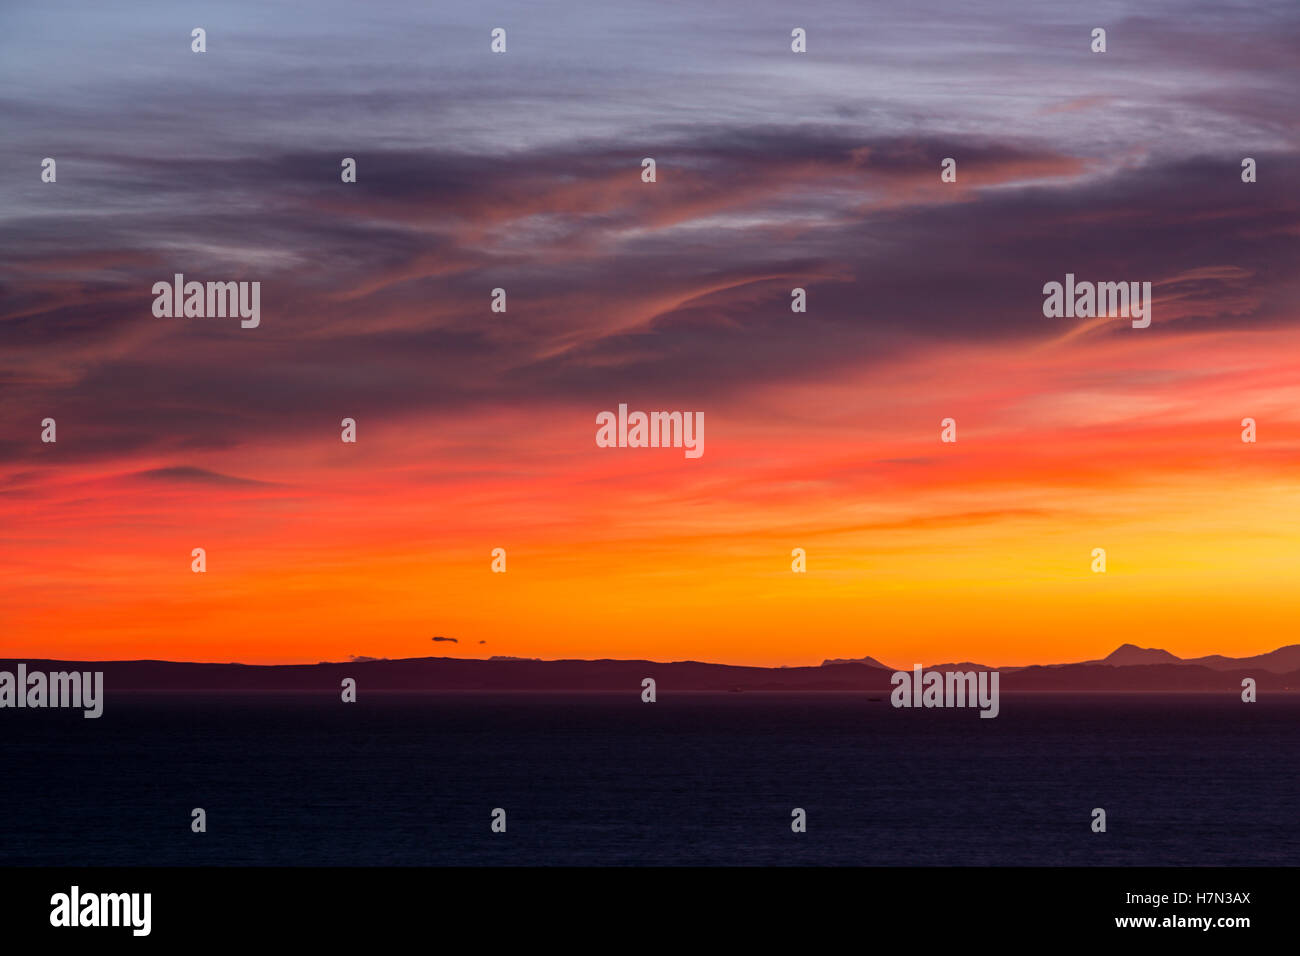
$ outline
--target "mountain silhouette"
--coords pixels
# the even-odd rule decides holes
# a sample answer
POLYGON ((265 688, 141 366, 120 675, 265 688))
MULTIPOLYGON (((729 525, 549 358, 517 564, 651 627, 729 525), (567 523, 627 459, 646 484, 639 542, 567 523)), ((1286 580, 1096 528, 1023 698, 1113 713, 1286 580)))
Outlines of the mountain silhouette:
POLYGON ((1121 645, 1098 663, 1116 666, 1142 665, 1180 662, 1180 658, 1162 649, 1152 648, 1141 648, 1129 642, 1121 645))
POLYGON ((1300 645, 1288 645, 1264 654, 1243 658, 1232 658, 1216 655, 1190 659, 1185 659, 1183 663, 1203 666, 1223 670, 1241 667, 1254 667, 1278 673, 1300 670, 1300 645))
POLYGON ((893 669, 870 656, 865 656, 861 658, 847 659, 825 659, 820 666, 824 667, 833 666, 858 664, 892 671, 893 669))
MULTIPOLYGON (((105 692, 143 691, 299 691, 337 695, 344 678, 354 678, 360 691, 543 691, 640 693, 643 678, 655 678, 659 695, 675 692, 778 691, 864 691, 876 696, 890 693, 893 670, 873 658, 828 661, 821 666, 771 667, 740 666, 691 661, 661 662, 642 660, 546 660, 497 657, 489 660, 429 657, 393 660, 356 658, 352 661, 286 665, 174 662, 153 660, 88 662, 32 659, 0 659, 0 669, 12 672, 20 661, 31 671, 103 671, 105 692)), ((1300 658, 1300 644, 1238 660, 1220 655, 1184 661, 1167 652, 1125 644, 1100 661, 1000 668, 1000 693, 1139 693, 1190 692, 1239 694, 1245 677, 1255 679, 1259 693, 1300 691, 1300 667, 1289 666, 1300 658)), ((982 664, 926 665, 927 672, 989 670, 982 664)))

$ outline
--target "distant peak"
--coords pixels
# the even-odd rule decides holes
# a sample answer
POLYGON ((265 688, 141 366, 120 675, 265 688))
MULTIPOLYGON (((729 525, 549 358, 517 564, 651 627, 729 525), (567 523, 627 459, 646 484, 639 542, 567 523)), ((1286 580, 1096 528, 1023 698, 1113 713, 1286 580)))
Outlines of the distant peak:
POLYGON ((1124 665, 1129 664, 1145 664, 1178 662, 1180 658, 1163 649, 1155 648, 1142 648, 1130 643, 1125 643, 1102 659, 1103 663, 1124 665))
POLYGON ((888 670, 893 670, 888 666, 869 656, 853 659, 825 659, 820 666, 824 667, 829 666, 853 664, 858 664, 888 670))

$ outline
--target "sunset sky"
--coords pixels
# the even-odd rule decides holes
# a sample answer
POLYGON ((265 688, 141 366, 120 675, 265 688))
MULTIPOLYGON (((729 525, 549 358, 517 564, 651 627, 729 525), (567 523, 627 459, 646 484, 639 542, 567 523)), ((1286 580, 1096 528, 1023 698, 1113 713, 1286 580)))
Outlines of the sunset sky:
POLYGON ((319 3, 309 17, 281 3, 5 3, 0 28, 0 657, 288 662, 438 655, 682 659, 773 665, 869 655, 896 666, 957 660, 1006 665, 1099 658, 1124 641, 1185 655, 1250 655, 1295 642, 1300 602, 1300 3, 963 3, 319 3), (596 414, 618 408, 703 411, 705 452, 596 447, 596 414), (180 271, 187 279, 261 281, 261 320, 154 317, 152 286, 180 271), (1065 278, 1153 283, 1153 320, 1044 318, 1042 286, 1065 278), (791 28, 808 30, 808 54, 790 52, 791 28), (492 55, 489 32, 505 27, 509 52, 492 55), (1107 53, 1089 52, 1091 28, 1107 29, 1107 53), (357 159, 358 183, 340 182, 341 158, 357 159), (807 288, 808 313, 790 312, 793 287, 807 288), (957 159, 958 182, 940 183, 942 158, 957 159), (208 53, 190 53, 193 27, 206 28, 208 53), (357 420, 357 444, 340 442, 342 418, 357 420), (42 158, 57 159, 57 183, 40 182, 42 158), (791 549, 807 550, 807 574, 791 573, 791 549), (494 287, 507 289, 508 312, 489 311, 494 287), (207 549, 207 574, 190 572, 194 547, 207 549), (1242 443, 1242 418, 1258 421, 1258 443, 1242 443), (1258 161, 1258 183, 1240 181, 1245 156, 1258 161), (656 158, 658 182, 641 182, 642 158, 656 158), (508 573, 490 572, 495 547, 507 549, 508 573), (958 442, 939 441, 945 417, 957 420, 958 442), (43 418, 57 420, 57 443, 41 442, 43 418), (1107 573, 1089 570, 1096 547, 1107 549, 1107 573))

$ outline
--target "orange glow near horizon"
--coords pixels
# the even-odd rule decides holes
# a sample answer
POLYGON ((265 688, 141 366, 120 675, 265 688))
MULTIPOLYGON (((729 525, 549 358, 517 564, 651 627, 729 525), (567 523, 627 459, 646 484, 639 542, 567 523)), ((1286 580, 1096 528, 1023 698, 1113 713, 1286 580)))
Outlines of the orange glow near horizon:
POLYGON ((756 665, 809 665, 827 658, 872 656, 894 666, 968 660, 1007 666, 1097 658, 1126 641, 1183 655, 1253 655, 1291 642, 1300 596, 1294 582, 1300 465, 1300 344, 1290 330, 1234 336, 1154 328, 1129 335, 1063 336, 1052 344, 935 348, 888 365, 844 370, 816 383, 765 385, 705 412, 705 455, 692 461, 678 449, 599 449, 594 443, 596 413, 628 399, 613 393, 604 404, 515 408, 384 421, 360 418, 358 445, 341 444, 336 423, 348 411, 322 410, 320 433, 185 456, 185 464, 124 454, 112 461, 58 463, 78 439, 74 422, 62 422, 40 484, 4 472, 12 491, 1 498, 0 656, 81 659, 151 658, 266 663, 420 656, 690 659, 756 665), (940 420, 957 419, 958 443, 939 442, 940 420), (490 551, 507 549, 508 573, 490 573, 490 551), (1258 421, 1258 444, 1240 441, 1244 417, 1258 421), (189 570, 194 547, 207 549, 207 574, 189 570), (1107 549, 1107 574, 1089 570, 1096 546, 1107 549), (807 551, 807 574, 789 569, 795 546, 807 551))

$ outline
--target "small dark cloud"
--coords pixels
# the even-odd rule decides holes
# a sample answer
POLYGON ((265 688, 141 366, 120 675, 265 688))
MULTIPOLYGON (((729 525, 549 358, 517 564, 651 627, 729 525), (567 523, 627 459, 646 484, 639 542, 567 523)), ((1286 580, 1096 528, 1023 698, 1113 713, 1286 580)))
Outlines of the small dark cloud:
POLYGON ((435 636, 431 638, 433 642, 447 642, 458 643, 458 639, 449 637, 441 636, 435 636))
POLYGON ((266 486, 272 483, 226 475, 200 468, 188 466, 175 466, 151 469, 135 473, 133 477, 157 481, 166 481, 233 486, 266 486))
POLYGON ((364 662, 387 661, 391 659, 387 658, 380 658, 367 656, 349 655, 349 660, 355 663, 360 662, 364 662))

